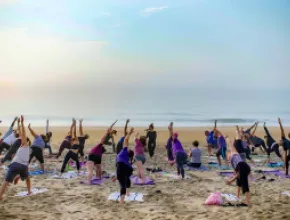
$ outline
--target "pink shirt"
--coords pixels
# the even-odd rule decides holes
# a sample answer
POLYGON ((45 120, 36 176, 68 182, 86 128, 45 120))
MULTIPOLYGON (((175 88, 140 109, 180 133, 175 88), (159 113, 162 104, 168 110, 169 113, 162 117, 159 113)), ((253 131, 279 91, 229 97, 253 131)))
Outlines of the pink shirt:
POLYGON ((102 153, 102 146, 104 145, 101 144, 96 145, 94 148, 91 149, 90 154, 97 155, 98 156, 102 156, 103 151, 102 153))
POLYGON ((145 150, 143 145, 142 144, 139 139, 136 138, 135 140, 135 144, 134 153, 136 155, 144 155, 144 150, 145 150))

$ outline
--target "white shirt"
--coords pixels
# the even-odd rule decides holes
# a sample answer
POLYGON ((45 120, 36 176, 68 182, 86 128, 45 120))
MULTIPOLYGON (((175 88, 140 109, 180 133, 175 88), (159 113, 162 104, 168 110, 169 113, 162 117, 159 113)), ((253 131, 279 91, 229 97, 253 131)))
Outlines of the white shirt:
POLYGON ((28 147, 20 147, 14 157, 12 161, 12 163, 14 162, 19 163, 24 165, 28 165, 30 153, 30 148, 28 147))
POLYGON ((8 136, 8 137, 3 140, 3 142, 11 146, 12 146, 16 139, 15 135, 14 134, 13 132, 12 134, 8 136))

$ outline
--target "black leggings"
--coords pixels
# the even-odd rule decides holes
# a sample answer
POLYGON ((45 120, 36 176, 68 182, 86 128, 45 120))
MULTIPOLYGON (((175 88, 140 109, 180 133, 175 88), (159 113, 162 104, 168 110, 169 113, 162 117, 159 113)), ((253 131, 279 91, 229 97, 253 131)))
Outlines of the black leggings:
POLYGON ((238 178, 237 179, 237 186, 241 188, 242 188, 243 194, 246 194, 244 193, 249 192, 248 175, 250 174, 251 170, 248 164, 244 162, 239 162, 237 165, 236 169, 239 174, 238 178))
POLYGON ((262 140, 259 144, 255 144, 255 148, 254 146, 252 149, 252 152, 254 152, 256 146, 257 148, 258 147, 262 146, 265 151, 266 152, 267 152, 267 148, 264 140, 262 140))
POLYGON ((244 149, 244 151, 246 154, 246 158, 251 161, 252 159, 250 155, 251 155, 251 151, 249 147, 247 146, 248 147, 244 149))
POLYGON ((59 151, 57 155, 57 159, 60 155, 61 157, 61 155, 65 148, 66 149, 70 149, 71 147, 71 143, 69 141, 65 140, 64 140, 61 145, 59 149, 59 151))
POLYGON ((275 151, 276 155, 280 158, 282 158, 282 157, 279 150, 279 146, 280 145, 276 144, 272 147, 270 145, 267 151, 268 156, 270 156, 270 153, 274 151, 275 151))
POLYGON ((289 151, 288 154, 286 158, 286 162, 285 160, 286 164, 285 162, 286 170, 286 175, 290 174, 288 173, 289 169, 289 165, 290 157, 289 151))
POLYGON ((62 165, 61 172, 62 173, 64 172, 68 163, 70 159, 72 159, 76 162, 77 170, 80 170, 80 164, 78 158, 78 154, 73 152, 73 151, 70 150, 70 152, 69 150, 65 157, 62 165))
POLYGON ((31 152, 29 160, 29 164, 33 158, 34 156, 42 165, 44 162, 43 151, 42 149, 38 147, 33 147, 32 145, 31 150, 31 152))
POLYGON ((131 183, 130 176, 132 175, 133 171, 133 169, 129 167, 129 166, 122 162, 118 162, 120 163, 117 163, 117 178, 119 182, 121 188, 120 191, 120 195, 125 195, 126 193, 126 189, 131 187, 131 183))
POLYGON ((8 144, 4 142, 3 142, 1 143, 0 144, 0 156, 2 152, 5 148, 7 151, 9 150, 11 146, 8 144))
POLYGON ((149 140, 148 145, 149 156, 152 158, 154 155, 155 150, 156 146, 156 142, 152 141, 151 143, 149 140))

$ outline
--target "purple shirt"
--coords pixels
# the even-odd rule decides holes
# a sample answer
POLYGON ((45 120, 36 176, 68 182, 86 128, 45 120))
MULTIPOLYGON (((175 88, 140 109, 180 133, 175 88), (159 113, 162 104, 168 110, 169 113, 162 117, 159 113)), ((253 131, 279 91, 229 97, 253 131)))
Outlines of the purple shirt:
POLYGON ((225 147, 227 147, 226 141, 223 135, 217 138, 218 147, 220 148, 225 147))
POLYGON ((144 155, 144 147, 141 142, 138 138, 135 139, 135 143, 134 154, 137 155, 144 155))
POLYGON ((176 155, 176 153, 180 153, 178 152, 184 153, 184 150, 181 143, 178 139, 175 138, 173 141, 172 146, 172 150, 174 158, 176 155))
POLYGON ((102 156, 103 151, 102 148, 103 144, 99 144, 97 145, 93 148, 91 149, 90 154, 92 154, 98 156, 102 156))
POLYGON ((233 154, 232 156, 231 154, 230 161, 230 162, 233 168, 236 169, 236 168, 238 164, 238 163, 243 161, 239 154, 233 154))
POLYGON ((117 156, 117 163, 121 162, 127 165, 131 168, 132 168, 131 164, 129 162, 129 158, 128 147, 124 147, 117 156))

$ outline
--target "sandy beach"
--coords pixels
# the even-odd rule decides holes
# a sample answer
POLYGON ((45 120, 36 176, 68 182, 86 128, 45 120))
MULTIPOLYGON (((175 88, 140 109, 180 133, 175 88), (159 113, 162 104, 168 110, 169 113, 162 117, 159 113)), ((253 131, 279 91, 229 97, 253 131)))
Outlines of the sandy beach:
MULTIPOLYGON (((236 185, 229 186, 225 184, 225 178, 219 175, 217 169, 212 168, 208 171, 185 171, 191 179, 175 180, 158 176, 153 173, 146 172, 146 175, 155 180, 155 186, 132 186, 130 192, 144 193, 144 202, 129 202, 124 206, 120 206, 118 202, 107 200, 110 193, 119 191, 119 184, 109 179, 99 186, 80 185, 80 180, 86 177, 79 177, 75 179, 64 180, 52 179, 48 175, 32 176, 32 187, 47 188, 48 192, 28 197, 14 197, 18 192, 26 191, 25 182, 20 182, 18 186, 11 185, 4 196, 4 200, 0 202, 0 219, 40 219, 45 220, 62 219, 66 220, 73 219, 91 220, 96 219, 104 220, 121 219, 148 219, 157 220, 166 219, 170 220, 215 219, 290 219, 289 206, 290 197, 281 195, 281 192, 290 190, 289 179, 279 179, 273 176, 274 182, 264 181, 251 182, 252 204, 251 208, 237 207, 221 207, 215 206, 211 207, 203 205, 208 196, 214 192, 230 193, 236 194, 236 185)), ((146 167, 158 166, 165 171, 175 171, 175 166, 171 167, 166 160, 166 153, 164 145, 168 137, 167 128, 156 128, 158 133, 156 155, 152 160, 147 157, 146 167)), ((199 140, 204 154, 208 151, 203 147, 205 143, 204 130, 211 128, 176 128, 179 134, 180 139, 187 151, 190 147, 193 140, 199 140)), ((100 139, 105 131, 105 128, 84 127, 84 131, 89 134, 91 138, 87 141, 85 151, 88 152, 100 139)), ((59 146, 68 131, 68 128, 52 127, 51 130, 53 134, 52 141, 53 151, 57 152, 59 146)), ((110 172, 115 172, 115 154, 104 154, 103 159, 103 170, 110 172)), ((45 160, 46 167, 50 169, 61 169, 61 160, 67 151, 66 149, 59 161, 53 158, 45 160)), ((231 137, 235 135, 235 128, 221 127, 220 130, 231 137)), ((269 127, 270 131, 277 141, 281 135, 278 127, 269 127)), ((257 131, 257 136, 264 137, 264 132, 260 125, 257 131)), ((123 134, 123 128, 117 128, 118 132, 116 143, 123 134)), ((39 133, 43 133, 46 128, 34 128, 39 133)), ((1 183, 4 178, 4 169, 0 170, 1 183)), ((145 128, 136 128, 135 130, 143 134, 145 128)), ((274 162, 278 160, 272 153, 271 157, 274 162)), ((4 133, 6 128, 1 127, 0 132, 4 133)), ((203 163, 207 163, 207 158, 203 156, 203 163)), ((252 167, 253 171, 264 167, 252 167)), ((255 177, 259 179, 259 174, 253 172, 255 177)), ((285 128, 286 132, 290 132, 290 128, 285 128)), ((253 158, 263 158, 257 156, 253 158)))

